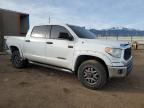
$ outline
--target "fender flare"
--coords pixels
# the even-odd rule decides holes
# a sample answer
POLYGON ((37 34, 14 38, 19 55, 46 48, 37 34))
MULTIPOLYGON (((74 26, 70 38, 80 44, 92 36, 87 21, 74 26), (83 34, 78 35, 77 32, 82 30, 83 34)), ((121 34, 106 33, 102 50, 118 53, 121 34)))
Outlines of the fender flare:
POLYGON ((74 58, 72 66, 72 70, 75 71, 75 69, 76 63, 79 57, 82 56, 86 56, 95 57, 100 59, 104 61, 107 66, 112 66, 112 62, 111 62, 110 58, 103 53, 94 51, 78 51, 74 54, 74 58))
MULTIPOLYGON (((16 44, 18 45, 14 44, 9 47, 11 51, 11 46, 12 47, 16 47, 19 51, 22 58, 23 58, 23 53, 20 45, 16 44)), ((11 52, 11 53, 12 53, 13 52, 11 52)))

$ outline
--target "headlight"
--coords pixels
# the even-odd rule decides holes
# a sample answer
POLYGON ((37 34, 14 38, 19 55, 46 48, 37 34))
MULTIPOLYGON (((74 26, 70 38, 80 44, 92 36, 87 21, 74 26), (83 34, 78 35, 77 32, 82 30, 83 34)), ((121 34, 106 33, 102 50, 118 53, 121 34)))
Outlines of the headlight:
POLYGON ((105 52, 109 54, 114 57, 119 58, 120 58, 122 53, 122 49, 116 48, 112 48, 106 47, 105 50, 105 52))

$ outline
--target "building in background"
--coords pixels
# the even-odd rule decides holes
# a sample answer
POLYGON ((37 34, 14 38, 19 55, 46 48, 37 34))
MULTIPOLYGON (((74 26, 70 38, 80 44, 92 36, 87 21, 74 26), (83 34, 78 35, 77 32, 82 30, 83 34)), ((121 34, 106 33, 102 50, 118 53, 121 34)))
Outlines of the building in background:
POLYGON ((11 36, 11 35, 20 36, 24 36, 27 32, 29 28, 29 14, 18 12, 9 10, 1 9, 0 10, 0 51, 4 50, 3 49, 3 47, 4 35, 11 36))

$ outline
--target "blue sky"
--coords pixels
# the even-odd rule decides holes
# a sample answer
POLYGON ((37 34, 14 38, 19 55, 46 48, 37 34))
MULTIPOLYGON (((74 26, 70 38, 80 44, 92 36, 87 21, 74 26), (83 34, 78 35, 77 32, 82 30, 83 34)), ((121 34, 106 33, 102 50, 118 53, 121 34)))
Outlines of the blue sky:
POLYGON ((0 8, 3 8, 22 12, 29 13, 30 15, 30 23, 31 25, 44 24, 48 23, 49 16, 51 16, 51 21, 54 23, 65 23, 74 24, 82 26, 86 26, 87 28, 91 28, 102 29, 114 27, 126 27, 144 30, 144 0, 0 0, 0 8))

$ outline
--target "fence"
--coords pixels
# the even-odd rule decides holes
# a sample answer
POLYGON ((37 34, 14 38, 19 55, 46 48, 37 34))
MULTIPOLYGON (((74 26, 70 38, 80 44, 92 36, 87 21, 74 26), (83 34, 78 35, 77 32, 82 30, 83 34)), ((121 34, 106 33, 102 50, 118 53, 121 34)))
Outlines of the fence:
POLYGON ((98 36, 95 38, 103 40, 111 40, 124 41, 129 42, 133 45, 131 46, 134 46, 134 49, 144 49, 144 36, 98 36))
POLYGON ((134 42, 135 41, 139 43, 143 43, 144 45, 144 36, 98 36, 95 38, 105 40, 114 40, 123 41, 134 42))

